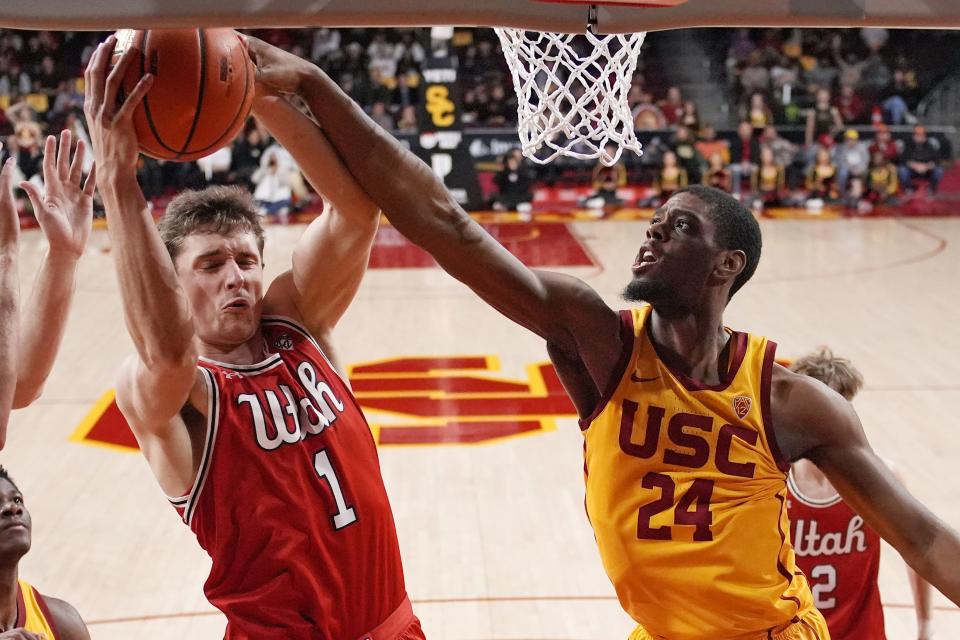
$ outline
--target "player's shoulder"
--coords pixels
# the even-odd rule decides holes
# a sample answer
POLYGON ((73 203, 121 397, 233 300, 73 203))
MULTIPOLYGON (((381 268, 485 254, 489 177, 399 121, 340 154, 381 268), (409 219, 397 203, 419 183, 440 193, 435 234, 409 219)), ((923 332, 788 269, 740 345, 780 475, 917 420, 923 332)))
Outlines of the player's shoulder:
POLYGON ((774 364, 771 379, 770 401, 772 425, 782 452, 788 461, 797 459, 811 449, 825 444, 837 444, 862 437, 862 430, 852 406, 846 399, 823 383, 811 377, 793 372, 779 364, 774 364))
POLYGON ((42 596, 56 630, 58 639, 67 640, 89 640, 90 636, 85 623, 74 606, 62 599, 46 596, 42 596))

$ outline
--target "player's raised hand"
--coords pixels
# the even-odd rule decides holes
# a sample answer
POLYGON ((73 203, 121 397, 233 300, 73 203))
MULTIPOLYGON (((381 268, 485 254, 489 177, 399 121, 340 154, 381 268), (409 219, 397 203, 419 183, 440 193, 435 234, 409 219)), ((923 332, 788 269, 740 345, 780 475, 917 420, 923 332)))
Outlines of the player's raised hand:
POLYGON ((0 250, 16 251, 19 238, 19 220, 12 191, 13 174, 15 166, 15 160, 11 157, 5 162, 0 170, 0 250))
POLYGON ((257 96, 267 95, 278 92, 287 93, 299 93, 302 80, 305 76, 317 71, 317 67, 305 60, 252 36, 244 36, 243 39, 246 43, 250 56, 256 66, 257 96))
POLYGON ((54 136, 47 136, 43 162, 44 194, 34 183, 22 182, 20 186, 30 198, 37 220, 47 238, 51 253, 79 259, 85 249, 92 223, 93 194, 95 185, 96 164, 86 179, 82 181, 82 168, 86 149, 84 141, 79 141, 71 162, 71 147, 72 135, 69 130, 63 130, 58 147, 54 136))
POLYGON ((114 66, 110 69, 116 38, 111 34, 94 52, 85 71, 85 90, 84 111, 90 131, 91 140, 97 165, 101 172, 126 171, 131 172, 135 171, 139 148, 132 120, 134 111, 152 85, 153 78, 152 74, 145 74, 121 103, 118 99, 126 71, 141 52, 131 47, 126 50, 114 66))

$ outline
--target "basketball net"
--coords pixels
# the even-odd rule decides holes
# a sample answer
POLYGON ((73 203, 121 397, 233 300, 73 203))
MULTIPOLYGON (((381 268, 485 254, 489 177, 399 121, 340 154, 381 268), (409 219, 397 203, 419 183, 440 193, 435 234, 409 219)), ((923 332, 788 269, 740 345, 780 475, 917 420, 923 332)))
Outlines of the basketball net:
POLYGON ((628 102, 628 95, 645 33, 597 35, 589 28, 585 34, 566 34, 530 31, 512 28, 496 28, 510 70, 518 99, 518 129, 524 156, 540 164, 545 164, 562 155, 585 160, 596 159, 608 166, 614 165, 625 149, 641 154, 641 146, 635 137, 633 117, 628 102))

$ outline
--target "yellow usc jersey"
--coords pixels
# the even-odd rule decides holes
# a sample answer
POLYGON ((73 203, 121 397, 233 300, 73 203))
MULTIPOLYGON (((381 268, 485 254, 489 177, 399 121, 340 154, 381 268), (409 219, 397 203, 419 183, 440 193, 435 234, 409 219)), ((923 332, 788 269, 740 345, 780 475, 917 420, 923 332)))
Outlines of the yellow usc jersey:
POLYGON ((30 584, 20 579, 18 583, 17 606, 17 620, 15 626, 37 634, 45 634, 45 640, 56 640, 57 636, 54 632, 54 626, 53 621, 43 597, 30 584))
POLYGON ((770 383, 776 345, 762 337, 732 332, 730 366, 721 384, 709 387, 673 372, 657 357, 645 327, 651 308, 646 306, 621 313, 625 350, 621 360, 622 374, 592 417, 581 421, 585 442, 586 506, 606 571, 617 592, 622 607, 653 637, 671 640, 751 640, 807 614, 814 606, 807 581, 795 564, 785 503, 787 466, 778 452, 769 421, 770 383))

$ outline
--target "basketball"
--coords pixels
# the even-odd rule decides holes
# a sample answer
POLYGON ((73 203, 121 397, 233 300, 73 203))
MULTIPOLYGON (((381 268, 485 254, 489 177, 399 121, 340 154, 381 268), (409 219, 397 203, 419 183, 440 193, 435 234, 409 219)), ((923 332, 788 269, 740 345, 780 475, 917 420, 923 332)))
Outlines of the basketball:
POLYGON ((133 116, 141 152, 153 158, 178 161, 191 161, 210 154, 232 141, 245 122, 250 110, 254 94, 254 68, 241 37, 233 29, 216 28, 212 29, 144 30, 122 30, 117 32, 114 62, 129 48, 139 50, 139 57, 130 66, 123 80, 121 99, 130 93, 144 74, 153 73, 154 83, 133 116))

